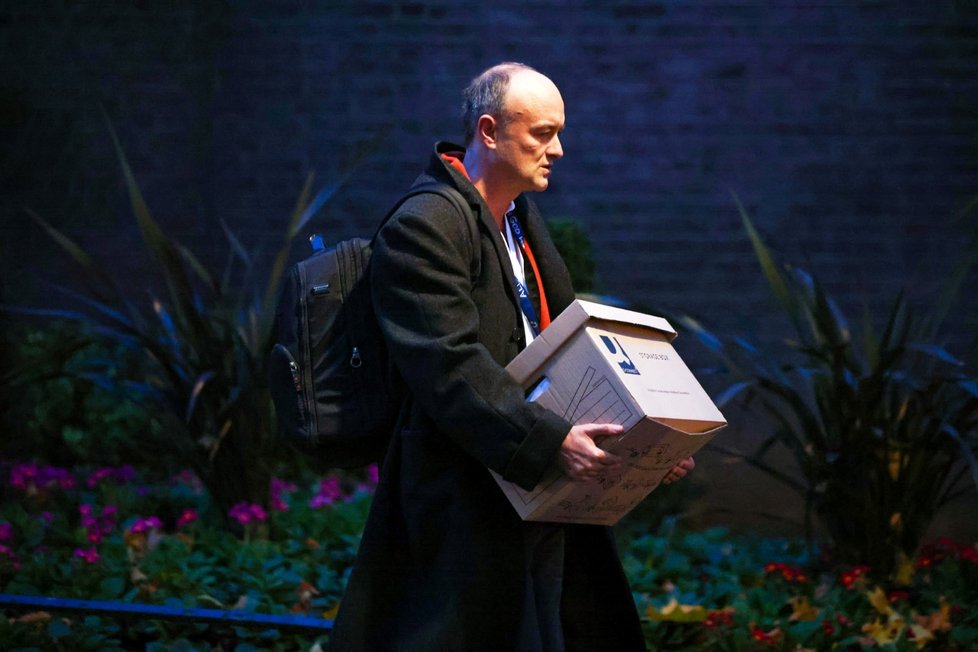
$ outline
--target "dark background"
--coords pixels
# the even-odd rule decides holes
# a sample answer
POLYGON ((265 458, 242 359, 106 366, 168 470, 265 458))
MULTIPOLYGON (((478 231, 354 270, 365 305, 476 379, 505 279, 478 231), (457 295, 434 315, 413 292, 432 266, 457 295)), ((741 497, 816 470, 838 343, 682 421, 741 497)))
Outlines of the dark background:
MULTIPOLYGON (((529 63, 554 79, 566 99, 565 158, 557 165, 549 191, 537 198, 547 216, 579 221, 593 239, 601 291, 649 306, 696 315, 720 331, 775 336, 785 332, 740 224, 732 193, 737 193, 771 245, 818 275, 856 322, 865 304, 878 322, 902 287, 919 307, 930 305, 963 250, 967 225, 950 224, 978 192, 978 1, 760 1, 558 2, 143 2, 3 2, 0 14, 0 303, 54 302, 40 279, 70 282, 75 271, 23 210, 28 207, 71 234, 137 289, 152 283, 102 111, 116 128, 155 218, 217 268, 228 254, 222 221, 249 247, 275 251, 307 174, 315 171, 317 188, 336 180, 366 142, 387 129, 384 141, 314 224, 330 241, 367 233, 423 166, 435 139, 459 139, 459 91, 477 72, 504 59, 529 63)), ((978 284, 973 273, 945 334, 957 354, 972 351, 978 329, 978 284)))

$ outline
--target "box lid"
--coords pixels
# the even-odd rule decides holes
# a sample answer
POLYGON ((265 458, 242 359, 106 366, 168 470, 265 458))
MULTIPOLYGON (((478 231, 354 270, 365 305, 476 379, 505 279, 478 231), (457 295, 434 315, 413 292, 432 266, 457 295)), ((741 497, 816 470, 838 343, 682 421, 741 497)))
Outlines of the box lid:
POLYGON ((664 318, 606 305, 578 299, 572 303, 536 338, 515 358, 507 366, 507 370, 521 385, 531 380, 531 376, 537 372, 568 338, 590 319, 596 319, 630 324, 655 330, 665 335, 671 342, 678 334, 664 318))

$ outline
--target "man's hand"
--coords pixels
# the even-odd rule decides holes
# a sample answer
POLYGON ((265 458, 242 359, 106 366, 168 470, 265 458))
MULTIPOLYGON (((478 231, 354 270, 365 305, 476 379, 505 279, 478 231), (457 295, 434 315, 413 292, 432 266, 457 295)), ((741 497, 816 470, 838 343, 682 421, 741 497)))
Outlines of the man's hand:
POLYGON ((663 478, 662 484, 669 484, 682 478, 695 467, 695 463, 694 458, 690 457, 676 464, 663 478))
POLYGON ((615 470, 623 464, 622 458, 599 448, 595 443, 605 437, 620 435, 623 431, 623 427, 616 424, 580 424, 573 427, 565 438, 558 453, 558 463, 561 469, 572 481, 581 482, 592 480, 604 473, 615 470))

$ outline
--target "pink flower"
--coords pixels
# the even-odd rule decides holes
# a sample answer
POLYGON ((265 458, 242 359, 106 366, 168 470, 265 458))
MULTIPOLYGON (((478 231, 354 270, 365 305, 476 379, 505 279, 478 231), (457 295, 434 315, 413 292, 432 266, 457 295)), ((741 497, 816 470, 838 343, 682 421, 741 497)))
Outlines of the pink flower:
POLYGON ((79 512, 81 516, 81 525, 85 531, 86 538, 89 542, 97 544, 114 528, 117 520, 118 507, 114 505, 106 505, 98 516, 96 510, 92 505, 84 504, 79 506, 79 512))
POLYGON ((180 529, 198 520, 198 514, 194 509, 188 508, 183 510, 177 521, 177 528, 180 529))
POLYGON ((379 481, 379 472, 377 464, 370 464, 366 470, 366 480, 357 484, 355 491, 356 493, 371 494, 375 491, 379 481))
POLYGON ((86 480, 86 485, 90 488, 94 488, 105 479, 113 479, 117 484, 126 484, 132 481, 135 476, 135 470, 132 466, 127 464, 117 468, 109 467, 102 467, 93 472, 86 480))
POLYGON ((0 541, 11 541, 13 538, 13 533, 11 524, 5 521, 0 524, 0 541))
POLYGON ((342 497, 342 489, 339 478, 335 476, 331 476, 321 480, 319 484, 319 489, 317 493, 311 500, 309 504, 310 508, 317 508, 330 505, 342 497))
POLYGON ((277 478, 272 478, 270 484, 272 493, 292 492, 296 490, 297 486, 293 483, 277 478))
POLYGON ((240 502, 229 509, 229 516, 236 520, 242 525, 247 525, 252 522, 264 522, 267 518, 267 514, 263 508, 257 504, 250 504, 246 502, 240 502))
POLYGON ((140 517, 128 528, 128 532, 135 534, 143 533, 155 529, 157 530, 162 528, 162 522, 156 515, 144 518, 140 517))
POLYGON ((191 489, 193 493, 199 495, 204 492, 203 484, 197 475, 191 469, 185 469, 170 478, 170 483, 176 485, 182 485, 191 489))
POLYGON ((92 506, 87 504, 83 504, 78 507, 81 518, 81 524, 84 529, 91 529, 98 526, 98 520, 94 515, 94 511, 92 506))
POLYGON ((76 488, 76 481, 73 475, 65 469, 50 467, 53 472, 53 478, 59 488, 66 491, 76 488))
POLYGON ((13 467, 10 474, 10 486, 30 495, 38 494, 51 489, 59 488, 63 490, 69 490, 74 488, 76 483, 74 477, 68 470, 58 467, 47 466, 41 467, 36 464, 20 464, 13 467))
POLYGON ((78 548, 74 550, 74 556, 82 559, 89 564, 95 564, 100 560, 100 556, 95 546, 90 548, 84 549, 78 548))
POLYGON ((20 569, 21 565, 13 549, 6 545, 0 544, 0 557, 6 557, 14 570, 20 569))
POLYGON ((295 491, 298 487, 294 484, 277 478, 271 478, 270 489, 270 505, 271 509, 281 512, 288 511, 289 507, 287 502, 283 499, 283 494, 295 491))
POLYGON ((107 467, 103 467, 90 474, 86 481, 86 485, 90 488, 94 488, 104 479, 112 476, 113 469, 107 467))
POLYGON ((55 517, 51 512, 47 511, 43 511, 40 516, 40 519, 49 524, 53 522, 55 517))
POLYGON ((10 485, 13 487, 22 491, 28 491, 28 487, 34 487, 37 474, 37 469, 36 465, 20 464, 22 465, 16 465, 11 469, 10 478, 10 485))
POLYGON ((267 518, 267 514, 263 507, 257 504, 252 504, 249 508, 254 520, 260 522, 264 522, 267 518))

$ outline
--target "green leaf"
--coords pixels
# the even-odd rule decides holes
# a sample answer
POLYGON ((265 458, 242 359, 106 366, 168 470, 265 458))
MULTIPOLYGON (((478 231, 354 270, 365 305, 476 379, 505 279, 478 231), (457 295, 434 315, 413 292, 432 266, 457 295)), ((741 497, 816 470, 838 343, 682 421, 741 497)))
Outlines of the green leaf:
POLYGON ((100 594, 102 597, 110 599, 119 597, 123 592, 125 588, 125 580, 120 577, 109 577, 102 580, 100 584, 100 594))
POLYGON ((956 366, 964 366, 963 362, 951 354, 943 347, 935 344, 924 342, 912 342, 907 345, 907 349, 919 352, 951 365, 956 366))
POLYGON ((966 646, 978 642, 978 627, 971 626, 964 624, 955 624, 950 633, 951 639, 955 642, 966 646))
POLYGON ((55 618, 48 623, 47 630, 48 636, 54 640, 71 635, 72 631, 68 624, 66 624, 61 618, 55 618))
POLYGON ((717 406, 721 408, 728 404, 733 399, 756 384, 752 381, 742 381, 744 382, 735 383, 727 388, 716 397, 714 401, 717 406))
POLYGON ((748 214, 735 193, 731 192, 746 231, 763 272, 776 297, 787 312, 798 333, 802 332, 799 319, 797 303, 789 291, 785 278, 780 271, 771 252, 762 239, 753 224, 748 214))
POLYGON ((198 338, 203 327, 194 299, 196 295, 184 269, 180 246, 171 241, 153 217, 144 199, 130 167, 117 135, 104 109, 103 113, 129 193, 131 206, 143 239, 160 271, 169 293, 176 319, 183 324, 198 338))
POLYGON ((51 238, 78 264, 97 281, 98 285, 93 289, 100 299, 105 299, 109 293, 117 294, 115 282, 109 274, 88 254, 78 245, 32 210, 25 209, 29 216, 46 231, 51 238))
POLYGON ((965 440, 956 429, 949 425, 944 428, 945 433, 958 443, 961 456, 966 462, 970 472, 975 488, 978 489, 978 460, 973 449, 974 443, 970 441, 965 440))

